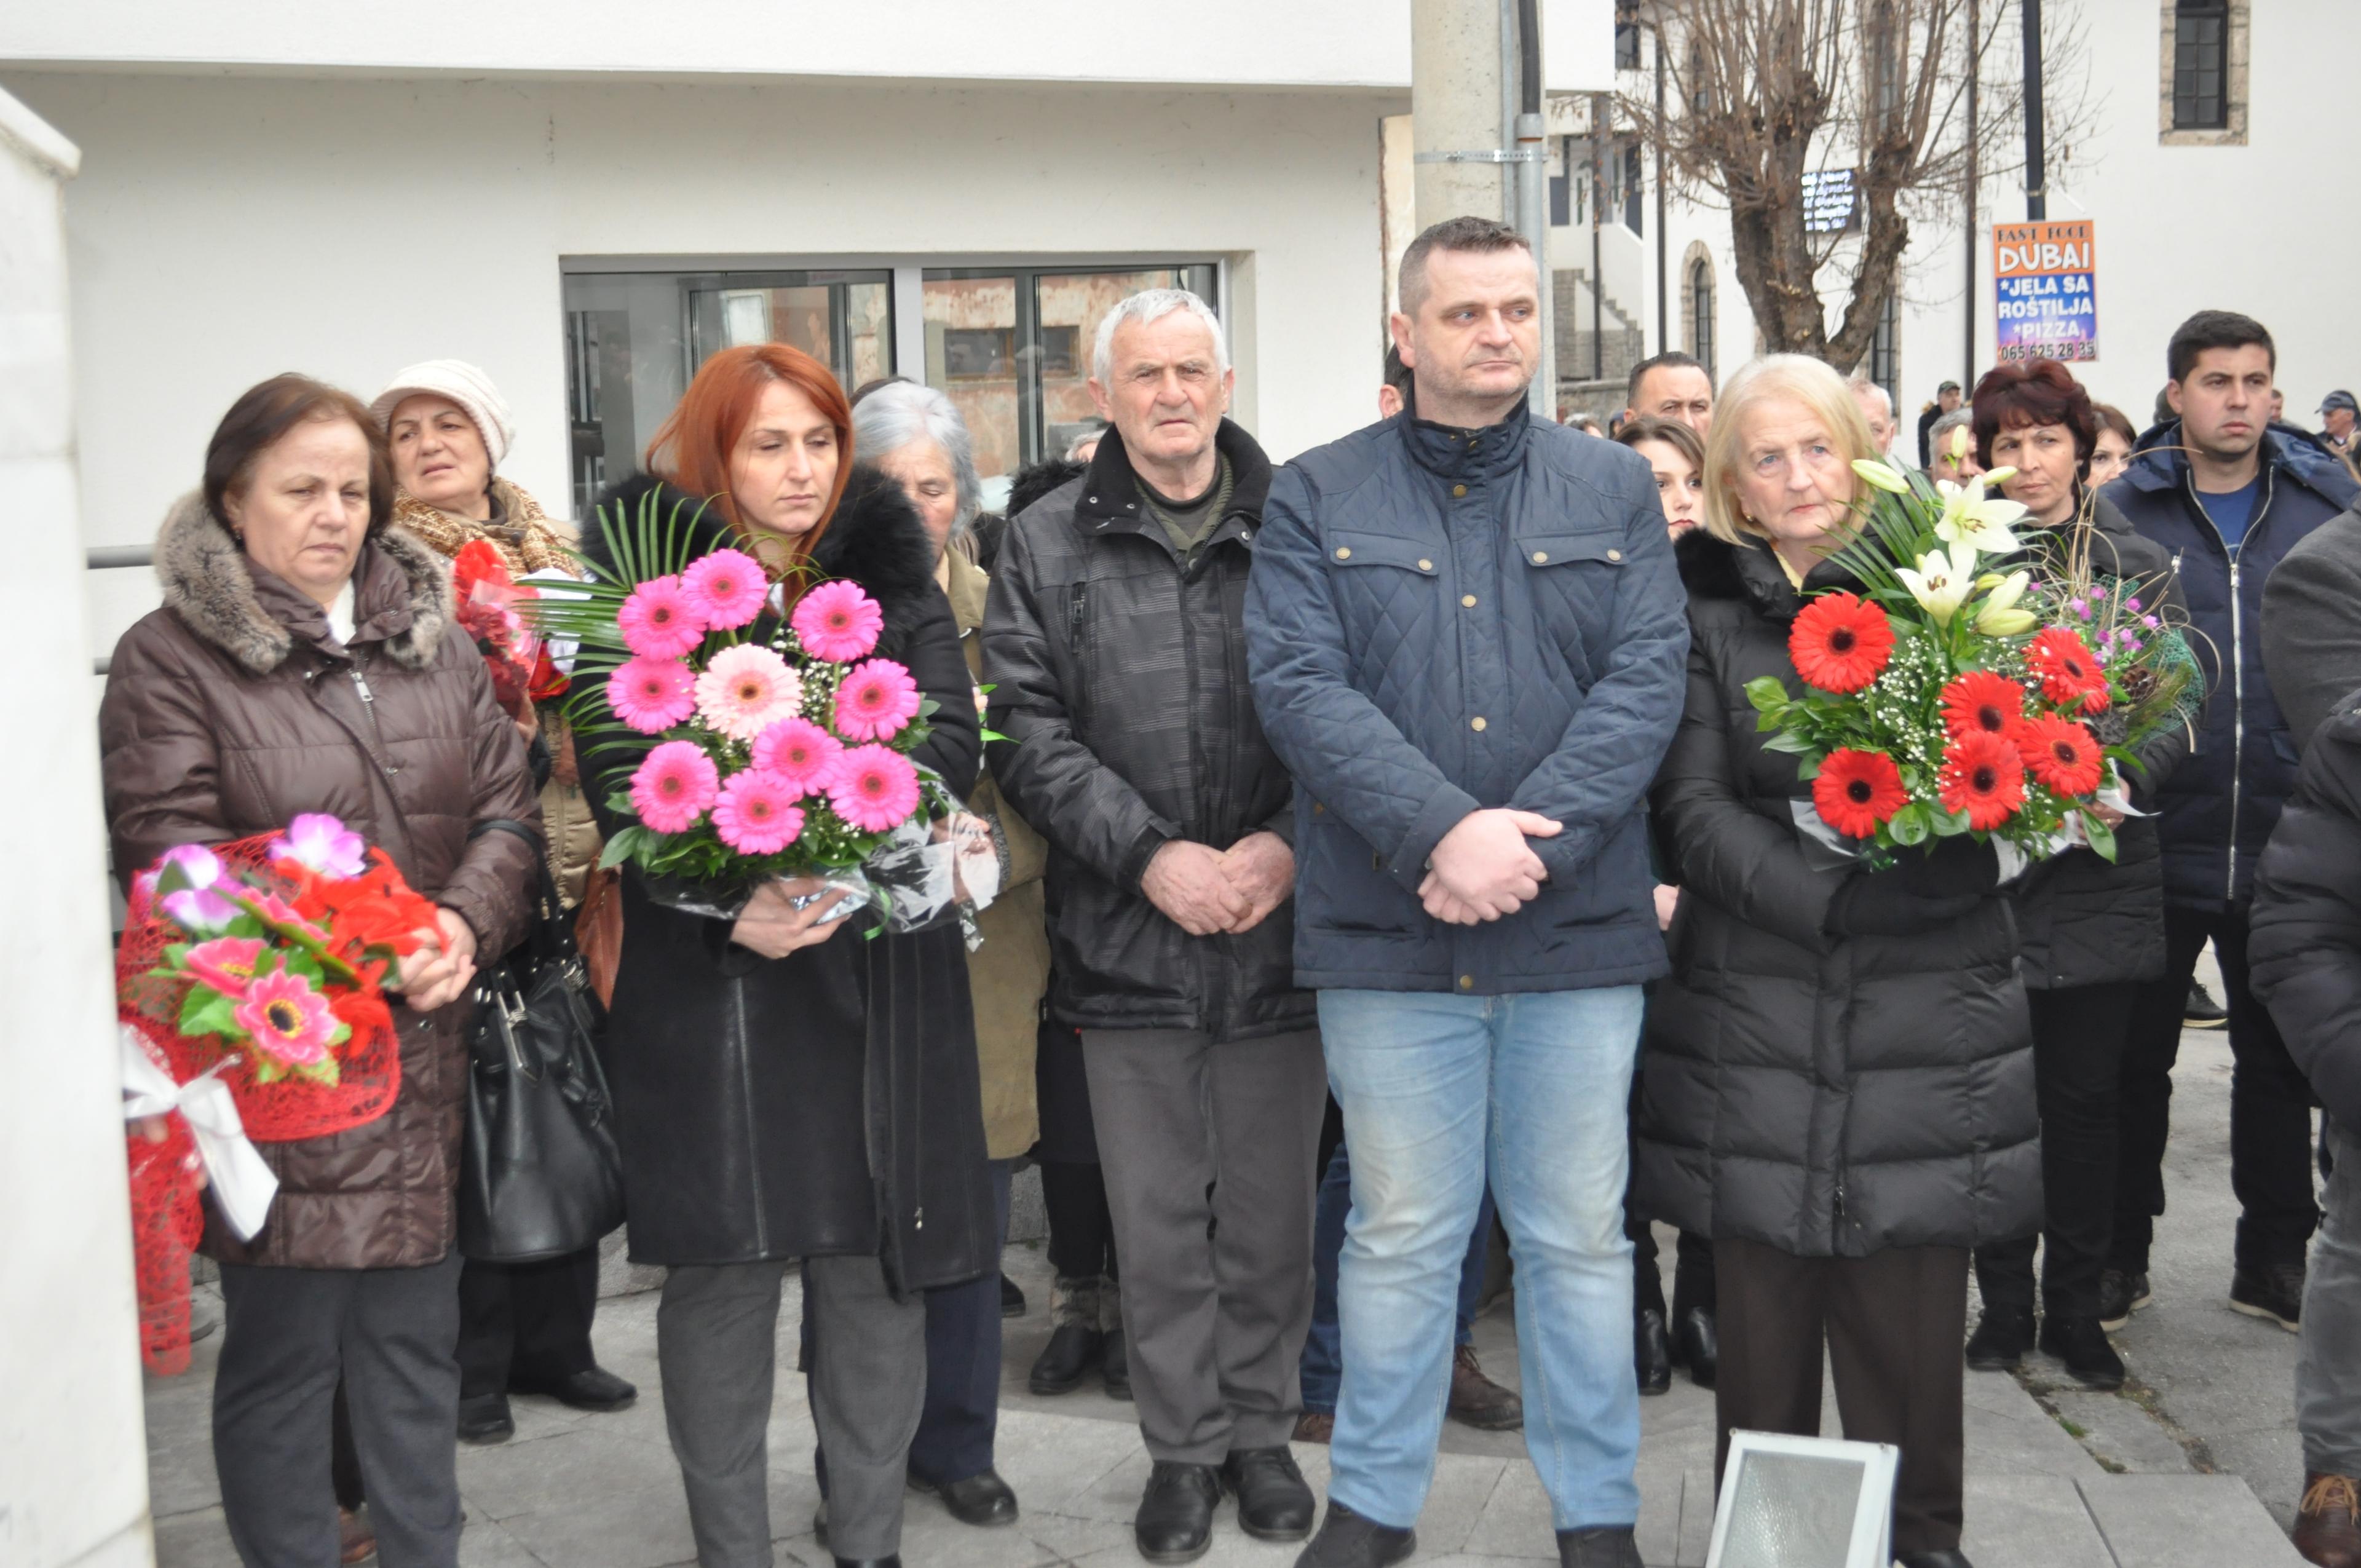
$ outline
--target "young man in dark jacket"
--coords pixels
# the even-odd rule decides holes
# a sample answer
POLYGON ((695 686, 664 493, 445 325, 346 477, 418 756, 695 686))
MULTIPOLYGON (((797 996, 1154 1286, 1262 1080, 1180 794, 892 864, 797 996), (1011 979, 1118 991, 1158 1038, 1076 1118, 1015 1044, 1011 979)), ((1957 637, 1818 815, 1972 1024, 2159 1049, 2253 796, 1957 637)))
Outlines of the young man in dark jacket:
POLYGON ((1512 229, 1467 217, 1431 227, 1405 253, 1393 338, 1416 377, 1412 409, 1294 460, 1274 479, 1246 609, 1250 668, 1265 729, 1299 784, 1296 979, 1318 992, 1329 1075, 1352 1148, 1354 1212, 1340 1277, 1343 1378, 1333 1436, 1330 1509, 1306 1568, 1377 1568, 1408 1555, 1433 1465, 1451 1364, 1453 1285, 1488 1172, 1519 1261, 1518 1312, 1529 1447, 1551 1498, 1562 1562, 1593 1568, 1636 1568, 1638 1402, 1632 1369, 1631 1248, 1622 1233, 1627 1099, 1645 982, 1667 967, 1654 914, 1641 799, 1672 734, 1684 696, 1685 607, 1650 469, 1636 453, 1528 416, 1526 397, 1539 353, 1534 258, 1512 229))
POLYGON ((1246 678, 1243 614, 1249 560, 1272 470, 1257 444, 1224 416, 1233 383, 1217 320, 1195 294, 1159 289, 1127 299, 1105 318, 1096 340, 1091 390, 1111 422, 1088 470, 1011 521, 990 596, 983 643, 995 742, 989 761, 1005 795, 1049 842, 1054 1017, 1082 1033, 1093 1114, 1116 1239, 1131 1385, 1153 1468, 1135 1524, 1137 1549, 1152 1563, 1185 1563, 1205 1552, 1221 1490, 1237 1492, 1241 1526, 1261 1540, 1299 1540, 1309 1533, 1315 1504, 1286 1447, 1301 1409, 1297 1369, 1312 1312, 1312 1172, 1325 1094, 1312 999, 1290 977, 1292 786, 1260 729, 1246 678))
POLYGON ((2286 440, 2268 428, 2276 350, 2263 324, 2235 313, 2206 311, 2186 321, 2170 340, 2167 400, 2180 418, 2147 433, 2125 473, 2103 492, 2139 532, 2169 551, 2189 606, 2210 696, 2195 748, 2159 792, 2167 900, 2166 975, 2141 992, 2125 1049, 2113 1259, 2102 1284, 2102 1319, 2114 1328, 2150 1299, 2146 1272, 2154 1217, 2163 1212, 2162 1158, 2169 1133, 2169 1080, 2195 962, 2211 938, 2225 981, 2233 1053, 2232 1182, 2241 1204, 2230 1305, 2294 1331, 2300 1320, 2306 1246, 2318 1217, 2311 1179, 2310 1094, 2270 1017, 2248 987, 2247 934, 2255 865, 2293 784, 2298 746, 2274 697, 2262 656, 2264 583, 2282 556, 2355 500, 2356 485, 2341 466, 2308 444, 2286 440))
MULTIPOLYGON (((2282 1030, 2290 1054, 2325 1109, 2325 1138, 2333 1158, 2323 1218, 2304 1294, 2295 1402, 2307 1475, 2292 1539, 2300 1552, 2313 1563, 2348 1565, 2361 1559, 2361 699, 2350 690, 2308 741, 2298 784, 2260 861, 2252 905, 2252 986, 2282 1030)), ((2346 607, 2346 618, 2361 621, 2361 603, 2346 607)))

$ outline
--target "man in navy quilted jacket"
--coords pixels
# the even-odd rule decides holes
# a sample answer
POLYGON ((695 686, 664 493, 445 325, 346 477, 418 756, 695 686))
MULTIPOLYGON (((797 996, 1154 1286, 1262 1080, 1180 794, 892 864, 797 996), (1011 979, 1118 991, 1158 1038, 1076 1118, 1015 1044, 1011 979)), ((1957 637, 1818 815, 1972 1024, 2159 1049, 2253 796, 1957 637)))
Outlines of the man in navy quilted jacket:
POLYGON ((1455 1275, 1488 1174, 1514 1248, 1527 1444, 1551 1500, 1563 1564, 1636 1568, 1638 1404, 1631 1360, 1631 1274, 1620 1209, 1626 1176, 1625 1111, 1646 982, 1667 967, 1653 909, 1642 800, 1682 709, 1686 609, 1647 464, 1627 448, 1528 416, 1527 392, 1539 361, 1539 286, 1533 257, 1513 229, 1469 216, 1430 227, 1404 253, 1392 336, 1415 377, 1414 404, 1398 416, 1298 457, 1272 480, 1245 611, 1250 673, 1267 738, 1297 781, 1296 982, 1317 992, 1326 1067, 1353 1150, 1352 1207, 1339 1283, 1343 1380, 1335 1413, 1329 1513, 1299 1568, 1376 1568, 1408 1556, 1433 1463, 1452 1360, 1455 1275))

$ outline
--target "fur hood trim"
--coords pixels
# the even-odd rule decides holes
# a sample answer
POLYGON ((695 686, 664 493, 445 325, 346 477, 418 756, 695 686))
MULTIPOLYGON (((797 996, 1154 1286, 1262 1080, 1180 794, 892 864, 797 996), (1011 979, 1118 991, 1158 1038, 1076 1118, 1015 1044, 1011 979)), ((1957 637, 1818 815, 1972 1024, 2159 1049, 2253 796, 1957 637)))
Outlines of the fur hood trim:
MULTIPOLYGON (((271 674, 284 662, 296 644, 297 633, 267 608, 251 577, 241 544, 207 508, 200 492, 191 492, 171 505, 157 538, 154 564, 165 603, 199 638, 219 648, 257 676, 271 674)), ((357 620, 363 629, 379 629, 386 655, 405 667, 423 668, 435 659, 452 614, 449 564, 410 535, 390 526, 371 536, 357 563, 357 620)))
MULTIPOLYGON (((899 485, 869 464, 856 464, 837 508, 814 553, 814 562, 825 577, 851 579, 877 600, 884 617, 880 649, 902 647, 927 613, 930 596, 939 596, 934 571, 934 549, 916 509, 899 485)), ((692 559, 740 543, 736 531, 715 508, 651 475, 640 472, 612 486, 598 500, 598 512, 621 528, 634 526, 640 506, 648 496, 657 496, 660 513, 675 509, 688 534, 692 559)), ((597 519, 585 525, 582 549, 587 558, 609 572, 614 568, 604 526, 597 519)))

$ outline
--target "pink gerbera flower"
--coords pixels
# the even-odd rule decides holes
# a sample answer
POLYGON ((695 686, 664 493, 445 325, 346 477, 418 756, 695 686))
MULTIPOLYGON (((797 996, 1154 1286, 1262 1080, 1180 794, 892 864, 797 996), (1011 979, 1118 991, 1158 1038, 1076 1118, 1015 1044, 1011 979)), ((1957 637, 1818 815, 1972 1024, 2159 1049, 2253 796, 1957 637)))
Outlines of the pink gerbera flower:
POLYGON ((862 740, 883 740, 899 733, 918 712, 921 696, 905 666, 889 660, 871 660, 851 669, 836 694, 836 728, 847 737, 862 740))
POLYGON ((829 802, 839 817, 854 828, 870 832, 888 832, 908 819, 919 806, 920 792, 916 768, 907 758, 882 745, 871 744, 847 750, 840 758, 828 789, 829 802))
POLYGON ((626 662, 613 672, 605 689, 609 707, 627 726, 641 733, 654 734, 687 719, 695 708, 693 673, 683 661, 639 656, 626 662))
POLYGON ((757 737, 752 747, 753 766, 782 778, 800 794, 822 793, 844 746, 819 725, 797 716, 772 725, 757 737))
POLYGON ((714 826, 723 843, 743 854, 759 855, 775 853, 795 841, 802 830, 805 814, 796 803, 803 793, 786 780, 758 767, 740 772, 724 783, 713 809, 714 826))
POLYGON ((752 557, 736 549, 723 548, 700 558, 686 569, 681 579, 685 595, 710 628, 725 630, 746 626, 757 618, 767 600, 770 584, 762 567, 752 557))
POLYGON ((310 1067, 325 1061, 339 1024, 326 999, 301 976, 277 971, 256 978, 247 988, 246 999, 232 1011, 235 1023, 247 1033, 257 1051, 276 1063, 293 1068, 310 1067))
POLYGON ((190 947, 182 961, 186 970, 201 983, 235 1001, 246 998, 265 945, 258 938, 219 938, 190 947))
POLYGON ((644 826, 659 834, 686 831, 715 801, 719 788, 718 770, 710 757, 693 742, 676 740, 655 746, 635 772, 630 786, 633 807, 644 826))
POLYGON ((695 682, 695 704, 701 718, 715 730, 737 740, 752 740, 772 725, 796 715, 802 699, 801 681, 777 652, 757 645, 741 644, 717 653, 695 682))
POLYGON ((790 623, 806 650, 817 658, 843 663, 866 656, 874 649, 883 625, 882 609, 853 582, 840 580, 820 585, 803 595, 793 613, 790 623))
POLYGON ((708 629, 702 614, 677 576, 667 576, 639 584, 618 611, 618 625, 627 645, 636 655, 656 659, 676 658, 686 654, 700 643, 708 629))
POLYGON ((275 839, 269 847, 272 858, 292 859, 316 873, 342 881, 360 876, 366 868, 366 845, 361 836, 346 828, 344 823, 331 814, 307 813, 294 816, 285 837, 275 839))

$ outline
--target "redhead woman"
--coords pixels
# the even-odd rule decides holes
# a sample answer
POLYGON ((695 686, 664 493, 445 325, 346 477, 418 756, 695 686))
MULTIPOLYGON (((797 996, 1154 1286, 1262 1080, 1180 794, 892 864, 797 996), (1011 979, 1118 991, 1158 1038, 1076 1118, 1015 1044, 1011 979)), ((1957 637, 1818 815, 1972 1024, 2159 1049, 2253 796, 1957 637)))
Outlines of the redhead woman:
POLYGON ((455 1463, 459 1259, 452 1250, 466 1057, 461 1034, 477 956, 501 953, 522 934, 535 840, 484 827, 499 818, 534 828, 537 812, 517 729, 497 704, 480 654, 454 620, 445 564, 390 521, 394 488, 380 433, 357 399, 306 378, 282 375, 247 390, 225 414, 208 446, 203 485, 168 512, 155 553, 165 605, 133 625, 115 648, 100 716, 104 782, 116 873, 127 883, 168 849, 282 830, 297 813, 331 813, 387 853, 413 888, 441 906, 432 945, 400 977, 401 1084, 394 1104, 375 1122, 321 1138, 260 1145, 280 1184, 263 1230, 245 1243, 209 1223, 204 1249, 220 1261, 226 1321, 214 1397, 214 1456, 229 1533, 247 1568, 312 1568, 338 1560, 338 1517, 327 1478, 333 1405, 342 1379, 381 1559, 389 1568, 453 1568, 462 1520, 455 1463))
POLYGON ((1724 388, 1707 449, 1707 522, 1675 546, 1690 597, 1689 696, 1650 799, 1682 898, 1669 935, 1674 972, 1650 997, 1634 1189, 1642 1211, 1713 1238, 1720 1354, 1716 1396, 1723 1453, 1733 1428, 1812 1435, 1819 1427, 1824 1343, 1847 1437, 1901 1446, 1892 1543, 1904 1568, 1961 1568, 1964 1318, 1970 1249, 2029 1234, 2039 1223, 2041 1190, 2029 1025, 2013 922, 1992 849, 1963 835, 1879 872, 1829 863, 1808 849, 1795 809, 1811 797, 1794 755, 1767 749, 1744 687, 1766 676, 1800 694, 1787 634, 1806 594, 1859 587, 1829 555, 1855 526, 1855 459, 1872 455, 1869 432, 1844 382, 1819 360, 1780 355, 1748 365, 1724 388))
MULTIPOLYGON (((828 1546, 840 1563, 897 1563, 906 1466, 926 1392, 926 1292, 996 1271, 998 1254, 964 947, 956 924, 863 940, 862 915, 845 918, 815 883, 767 884, 729 919, 684 910, 633 870, 622 881, 623 939, 608 1029, 633 1260, 669 1267, 657 1323, 666 1420, 703 1568, 767 1568, 773 1560, 766 1447, 781 1282, 791 1260, 801 1259, 816 1346, 810 1402, 826 1467, 828 1546)), ((975 786, 982 746, 973 685, 950 606, 935 580, 936 548, 900 485, 854 463, 851 411, 827 367, 793 347, 772 344, 727 348, 706 362, 649 450, 649 470, 609 489, 601 509, 631 520, 646 500, 683 521, 697 555, 729 545, 748 550, 777 574, 803 565, 862 586, 884 611, 879 654, 902 662, 937 708, 917 758, 963 797, 975 786)), ((593 751, 583 759, 591 797, 604 814, 629 759, 593 751)))

